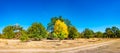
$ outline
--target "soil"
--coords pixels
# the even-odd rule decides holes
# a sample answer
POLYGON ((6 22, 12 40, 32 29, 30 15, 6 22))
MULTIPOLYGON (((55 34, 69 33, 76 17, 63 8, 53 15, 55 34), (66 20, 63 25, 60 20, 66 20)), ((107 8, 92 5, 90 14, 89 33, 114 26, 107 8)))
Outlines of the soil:
POLYGON ((96 38, 93 38, 89 39, 84 39, 68 40, 62 40, 61 42, 58 40, 48 40, 38 41, 22 42, 20 40, 4 39, 0 39, 0 52, 4 53, 5 52, 17 53, 15 52, 19 53, 17 52, 24 53, 28 52, 31 53, 35 53, 33 52, 37 53, 35 52, 41 53, 39 52, 46 53, 51 53, 49 52, 54 53, 67 53, 65 52, 69 53, 67 52, 72 53, 111 53, 115 52, 116 53, 116 52, 120 53, 120 42, 118 42, 118 40, 120 41, 119 39, 110 39, 96 38), (113 43, 114 42, 116 43, 113 43))

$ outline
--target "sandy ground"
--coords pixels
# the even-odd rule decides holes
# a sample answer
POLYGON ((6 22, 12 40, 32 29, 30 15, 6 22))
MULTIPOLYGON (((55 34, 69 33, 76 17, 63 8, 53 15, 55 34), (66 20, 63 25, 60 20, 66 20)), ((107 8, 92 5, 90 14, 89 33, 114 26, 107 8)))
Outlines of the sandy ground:
POLYGON ((94 47, 88 47, 87 49, 81 50, 76 50, 78 51, 72 50, 75 51, 71 53, 120 53, 120 39, 118 40, 117 40, 104 44, 106 45, 102 44, 102 46, 97 45, 99 46, 98 47, 92 46, 94 47))
POLYGON ((104 50, 107 48, 108 50, 108 47, 111 52, 111 49, 113 47, 117 48, 116 47, 118 46, 115 44, 119 44, 118 45, 119 47, 120 43, 115 43, 112 45, 113 41, 114 42, 119 41, 115 39, 101 39, 93 38, 95 39, 91 38, 93 39, 84 39, 70 40, 64 40, 61 42, 57 41, 59 40, 54 40, 50 41, 52 40, 37 41, 25 42, 21 42, 18 40, 14 40, 0 39, 0 52, 5 53, 10 52, 8 53, 12 52, 10 53, 17 53, 15 52, 20 53, 27 53, 25 52, 32 53, 37 53, 35 52, 41 53, 39 52, 44 53, 42 52, 47 53, 67 53, 65 52, 70 53, 91 53, 89 52, 96 53, 100 53, 100 52, 102 53, 107 50, 104 50), (110 46, 105 46, 106 45, 110 45, 110 46), (113 46, 111 47, 111 45, 113 46), (116 45, 115 47, 114 45, 115 45, 116 45))
POLYGON ((69 40, 62 40, 60 43, 59 40, 49 40, 37 41, 23 42, 19 41, 21 40, 16 40, 4 39, 0 39, 0 49, 52 49, 50 50, 54 49, 58 49, 67 48, 80 46, 90 44, 94 44, 107 41, 108 41, 112 39, 103 39, 94 38, 90 39, 83 39, 69 40))

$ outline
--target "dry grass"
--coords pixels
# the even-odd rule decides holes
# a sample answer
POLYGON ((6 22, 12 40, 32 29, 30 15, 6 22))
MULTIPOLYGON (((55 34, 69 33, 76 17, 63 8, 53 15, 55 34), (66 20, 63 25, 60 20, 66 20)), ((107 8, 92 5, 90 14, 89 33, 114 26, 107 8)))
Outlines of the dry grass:
POLYGON ((16 40, 6 39, 0 39, 0 49, 24 49, 22 48, 27 49, 32 49, 30 48, 34 49, 32 48, 38 49, 36 48, 41 49, 58 49, 67 48, 80 46, 84 45, 93 44, 99 43, 111 40, 114 40, 112 39, 108 39, 98 38, 84 39, 80 38, 82 39, 70 40, 62 40, 60 43, 59 40, 50 40, 36 41, 24 42, 20 42, 20 40, 16 40))

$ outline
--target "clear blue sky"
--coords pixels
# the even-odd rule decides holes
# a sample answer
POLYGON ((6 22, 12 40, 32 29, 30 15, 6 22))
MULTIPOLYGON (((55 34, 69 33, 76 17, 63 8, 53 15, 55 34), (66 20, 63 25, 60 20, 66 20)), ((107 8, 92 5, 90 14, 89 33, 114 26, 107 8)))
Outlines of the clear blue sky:
POLYGON ((107 27, 115 26, 120 27, 120 0, 0 0, 0 30, 1 32, 3 28, 8 25, 13 25, 17 23, 24 27, 25 29, 29 26, 34 22, 41 22, 46 28, 49 21, 50 22, 51 17, 58 16, 63 16, 65 18, 69 19, 72 23, 80 32, 84 30, 82 29, 89 28, 95 31, 105 31, 103 30, 107 27))

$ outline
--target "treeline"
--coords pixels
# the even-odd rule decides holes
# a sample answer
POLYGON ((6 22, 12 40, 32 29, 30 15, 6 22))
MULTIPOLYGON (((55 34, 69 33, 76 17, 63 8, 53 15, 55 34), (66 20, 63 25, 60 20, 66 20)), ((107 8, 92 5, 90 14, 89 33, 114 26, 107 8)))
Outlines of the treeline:
POLYGON ((36 22, 31 25, 32 26, 29 26, 27 30, 23 29, 20 25, 11 25, 7 26, 2 30, 2 34, 0 34, 0 38, 13 39, 20 39, 22 41, 37 40, 35 41, 46 39, 59 40, 68 39, 83 38, 120 38, 120 29, 115 26, 114 26, 110 28, 106 28, 104 33, 99 31, 98 32, 94 32, 94 31, 88 28, 87 28, 82 32, 81 33, 79 32, 78 31, 75 26, 74 27, 68 19, 61 18, 63 17, 61 16, 57 17, 55 17, 51 18, 51 20, 48 24, 47 29, 41 24, 43 23, 36 22))

